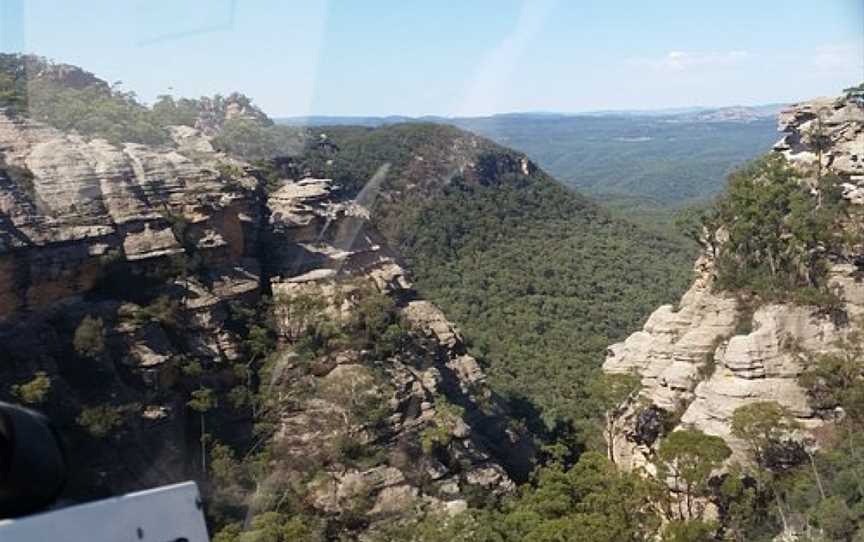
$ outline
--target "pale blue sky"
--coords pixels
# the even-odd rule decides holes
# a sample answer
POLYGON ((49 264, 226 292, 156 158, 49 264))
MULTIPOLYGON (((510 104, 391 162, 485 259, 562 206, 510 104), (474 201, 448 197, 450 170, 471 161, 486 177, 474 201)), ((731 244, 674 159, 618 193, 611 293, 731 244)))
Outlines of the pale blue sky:
POLYGON ((515 111, 573 111, 767 103, 834 94, 864 78, 864 0, 652 0, 596 0, 352 1, 158 0, 102 1, 0 0, 0 49, 24 50, 82 66, 110 81, 119 80, 147 101, 164 92, 192 96, 237 90, 247 93, 272 116, 318 114, 357 115, 407 114, 474 115, 515 111))

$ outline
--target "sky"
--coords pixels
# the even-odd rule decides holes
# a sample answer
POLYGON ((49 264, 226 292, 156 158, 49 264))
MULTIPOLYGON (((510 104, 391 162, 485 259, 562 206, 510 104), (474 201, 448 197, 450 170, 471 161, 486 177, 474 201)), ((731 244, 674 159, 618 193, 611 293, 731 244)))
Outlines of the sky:
POLYGON ((262 0, 144 0, 110 1, 0 0, 0 50, 35 53, 56 61, 79 65, 151 102, 161 93, 195 97, 241 90, 273 117, 308 115, 478 115, 522 111, 564 112, 777 103, 838 94, 843 88, 864 81, 864 0, 720 0, 487 0, 459 1, 335 0, 274 1, 262 0))

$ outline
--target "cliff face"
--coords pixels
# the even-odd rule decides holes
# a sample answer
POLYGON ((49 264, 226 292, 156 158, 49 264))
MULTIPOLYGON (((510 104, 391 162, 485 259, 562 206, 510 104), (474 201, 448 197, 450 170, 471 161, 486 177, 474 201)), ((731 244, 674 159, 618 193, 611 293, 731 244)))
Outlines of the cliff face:
POLYGON ((260 204, 255 195, 256 181, 251 177, 225 178, 216 168, 222 163, 212 159, 198 164, 173 149, 156 150, 130 143, 121 149, 99 140, 87 142, 74 136, 66 136, 54 130, 1 117, 0 132, 6 166, 0 194, 3 229, 0 240, 5 278, 0 317, 6 317, 20 309, 37 309, 88 291, 95 283, 98 257, 121 251, 127 261, 145 262, 185 252, 170 228, 176 218, 188 221, 187 243, 206 256, 208 263, 225 268, 242 264, 245 257, 253 256, 258 228, 260 204))
MULTIPOLYGON (((358 498, 372 499, 363 513, 372 518, 423 503, 459 509, 473 488, 489 494, 504 494, 531 468, 532 447, 523 436, 507 429, 505 417, 476 360, 467 354, 460 333, 438 308, 417 296, 397 258, 369 222, 369 211, 357 201, 346 200, 332 180, 308 178, 284 179, 267 195, 251 166, 214 151, 207 138, 188 126, 173 128, 174 144, 162 148, 89 140, 23 119, 0 115, 0 146, 4 162, 0 182, 0 342, 4 345, 0 370, 0 399, 14 400, 11 388, 43 370, 52 384, 40 407, 52 416, 67 439, 73 473, 69 496, 114 493, 199 476, 198 415, 187 407, 190 392, 202 385, 224 392, 237 383, 236 367, 244 365, 245 337, 233 324, 238 311, 253 309, 263 295, 272 296, 278 347, 272 357, 275 368, 261 385, 283 397, 273 438, 299 465, 346 440, 374 450, 373 457, 351 463, 331 456, 316 463, 315 480, 303 479, 302 466, 294 473, 307 487, 305 504, 323 514, 338 514, 358 498), (371 294, 383 295, 404 332, 399 339, 408 346, 377 353, 334 341, 326 351, 299 352, 296 335, 308 325, 293 309, 312 296, 328 322, 349 322, 371 294), (83 432, 80 413, 89 406, 110 404, 115 413, 106 435, 83 432), (357 419, 352 404, 376 404, 377 420, 357 419), (98 320, 96 338, 80 330, 84 319, 98 320)), ((253 419, 247 410, 226 408, 207 415, 217 435, 250 442, 253 419)))
POLYGON ((268 245, 276 255, 271 288, 277 303, 277 327, 288 337, 304 319, 291 309, 291 302, 310 295, 326 301, 322 310, 332 322, 350 318, 364 289, 370 287, 394 300, 397 315, 412 331, 413 348, 376 358, 371 364, 368 352, 343 348, 315 360, 313 370, 303 375, 303 362, 290 347, 280 354, 273 383, 295 389, 310 387, 321 391, 304 396, 283 413, 277 438, 287 447, 288 453, 298 459, 317 455, 347 433, 365 444, 373 443, 387 458, 371 468, 331 468, 315 482, 313 496, 316 508, 335 513, 354 499, 374 497, 370 506, 373 514, 385 514, 424 502, 457 510, 464 506, 463 493, 473 488, 489 495, 502 495, 515 487, 511 478, 525 478, 534 452, 524 436, 507 429, 506 417, 485 382, 486 378, 477 361, 467 353, 461 334, 435 305, 417 297, 406 272, 367 219, 370 211, 355 200, 337 202, 339 189, 329 179, 306 179, 280 187, 268 200, 270 224, 268 245), (352 408, 364 397, 386 401, 383 424, 374 435, 363 423, 352 419, 352 408), (448 444, 429 453, 430 428, 444 429, 448 444))
MULTIPOLYGON (((610 346, 603 368, 608 373, 636 372, 644 384, 638 400, 632 403, 624 417, 623 429, 614 440, 614 452, 619 462, 628 467, 646 466, 651 470, 650 460, 659 435, 655 427, 659 418, 671 419, 673 427, 690 427, 724 438, 738 460, 744 459, 744 446, 730 434, 731 417, 736 408, 756 401, 778 401, 810 432, 828 422, 812 410, 797 378, 816 354, 828 352, 850 331, 846 323, 864 313, 864 288, 860 280, 861 246, 851 245, 842 254, 830 255, 829 285, 839 296, 843 310, 830 314, 813 307, 784 304, 766 304, 754 309, 734 295, 711 288, 714 279, 713 260, 704 254, 695 265, 696 280, 677 306, 661 306, 651 315, 643 329, 621 343, 610 346)), ((803 174, 804 182, 814 182, 817 175, 838 175, 844 198, 852 204, 846 230, 860 229, 859 206, 864 202, 864 105, 842 97, 795 104, 778 117, 783 138, 775 147, 803 174)))

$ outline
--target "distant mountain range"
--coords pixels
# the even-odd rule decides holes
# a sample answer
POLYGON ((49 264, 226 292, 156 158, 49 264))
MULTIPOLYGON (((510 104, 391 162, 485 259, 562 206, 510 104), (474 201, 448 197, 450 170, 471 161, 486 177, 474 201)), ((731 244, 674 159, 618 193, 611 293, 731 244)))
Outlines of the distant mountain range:
POLYGON ((321 115, 284 117, 274 119, 277 123, 295 126, 332 126, 336 125, 377 126, 409 122, 428 122, 460 125, 475 120, 498 119, 550 120, 584 117, 645 117, 664 118, 670 121, 689 122, 751 122, 775 117, 787 104, 774 103, 752 106, 696 107, 674 108, 647 110, 605 110, 570 113, 552 112, 522 112, 504 113, 488 116, 466 117, 455 117, 428 115, 415 117, 398 115, 382 116, 335 116, 321 115))

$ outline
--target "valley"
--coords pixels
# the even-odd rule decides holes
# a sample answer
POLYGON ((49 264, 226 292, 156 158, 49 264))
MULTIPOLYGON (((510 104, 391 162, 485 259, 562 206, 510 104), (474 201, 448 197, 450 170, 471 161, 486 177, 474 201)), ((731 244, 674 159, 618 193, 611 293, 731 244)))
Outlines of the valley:
POLYGON ((410 122, 430 122, 454 125, 525 153, 553 176, 568 186, 614 206, 648 210, 680 207, 705 201, 723 191, 726 176, 737 166, 768 151, 777 139, 776 115, 783 106, 701 109, 684 112, 609 112, 562 114, 521 113, 471 118, 419 117, 322 117, 277 119, 278 123, 295 126, 314 125, 338 126, 355 124, 374 127, 410 122))
POLYGON ((83 501, 192 478, 201 486, 208 526, 215 542, 560 541, 859 540, 861 518, 862 330, 862 203, 864 196, 864 89, 853 87, 834 98, 773 107, 583 115, 522 114, 450 119, 318 119, 319 125, 277 122, 241 92, 195 98, 162 95, 150 105, 82 68, 30 55, 0 54, 0 398, 48 414, 65 443, 71 473, 63 499, 83 501))

